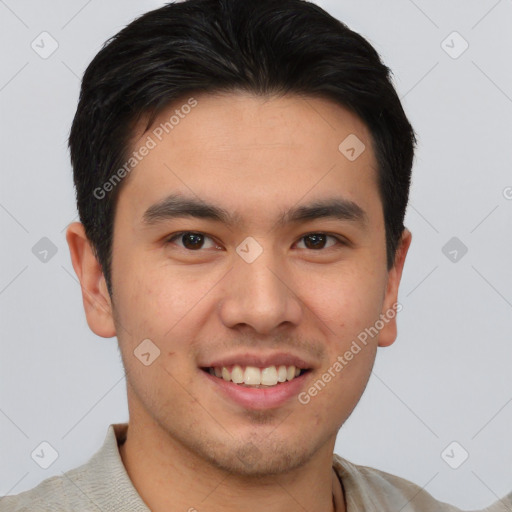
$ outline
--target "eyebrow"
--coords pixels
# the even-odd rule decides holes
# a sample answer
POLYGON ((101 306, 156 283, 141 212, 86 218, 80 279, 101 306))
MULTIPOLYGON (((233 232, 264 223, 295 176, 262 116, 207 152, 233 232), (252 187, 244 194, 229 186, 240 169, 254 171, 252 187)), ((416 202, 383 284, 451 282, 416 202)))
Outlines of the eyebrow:
MULTIPOLYGON (((205 219, 221 223, 231 227, 242 224, 242 217, 238 214, 230 212, 219 206, 194 198, 176 194, 172 194, 161 201, 149 207, 143 215, 142 220, 143 225, 150 226, 176 218, 196 218, 205 219)), ((367 213, 356 203, 349 199, 338 197, 333 197, 314 201, 308 204, 295 206, 281 213, 276 222, 277 227, 320 219, 332 219, 357 223, 365 229, 369 221, 367 213)))

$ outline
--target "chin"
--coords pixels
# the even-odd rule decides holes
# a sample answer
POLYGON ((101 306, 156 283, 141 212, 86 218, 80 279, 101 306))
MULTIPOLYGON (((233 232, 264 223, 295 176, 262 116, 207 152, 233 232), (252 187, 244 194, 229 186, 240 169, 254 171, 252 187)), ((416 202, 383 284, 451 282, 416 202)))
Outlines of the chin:
POLYGON ((262 441, 250 441, 234 440, 230 446, 223 445, 219 450, 218 444, 214 451, 207 454, 203 452, 203 457, 207 458, 212 465, 221 470, 233 474, 249 477, 260 477, 283 474, 291 471, 306 464, 317 451, 317 446, 308 446, 296 438, 287 443, 277 438, 270 442, 268 438, 262 441))

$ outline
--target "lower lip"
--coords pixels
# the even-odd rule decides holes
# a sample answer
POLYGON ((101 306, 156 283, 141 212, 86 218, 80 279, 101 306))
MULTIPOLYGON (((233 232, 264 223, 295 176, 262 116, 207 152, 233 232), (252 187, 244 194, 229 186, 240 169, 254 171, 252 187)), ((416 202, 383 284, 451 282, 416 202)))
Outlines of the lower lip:
POLYGON ((305 382, 306 378, 310 374, 310 370, 293 379, 267 388, 253 388, 242 386, 215 376, 200 369, 199 371, 228 398, 244 408, 260 410, 276 408, 281 406, 294 397, 298 395, 305 382))

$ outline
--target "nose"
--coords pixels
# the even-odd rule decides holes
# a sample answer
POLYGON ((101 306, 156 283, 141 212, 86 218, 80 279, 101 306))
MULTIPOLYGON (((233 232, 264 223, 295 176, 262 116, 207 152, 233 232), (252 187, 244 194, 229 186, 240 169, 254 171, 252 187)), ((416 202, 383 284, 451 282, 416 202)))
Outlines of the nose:
POLYGON ((256 260, 250 263, 241 258, 236 258, 232 269, 223 281, 222 299, 218 310, 221 320, 226 327, 233 328, 238 328, 242 325, 251 327, 260 334, 269 334, 284 324, 299 325, 303 314, 303 307, 298 295, 298 286, 294 283, 290 272, 287 272, 283 265, 279 265, 270 250, 265 250, 256 260))

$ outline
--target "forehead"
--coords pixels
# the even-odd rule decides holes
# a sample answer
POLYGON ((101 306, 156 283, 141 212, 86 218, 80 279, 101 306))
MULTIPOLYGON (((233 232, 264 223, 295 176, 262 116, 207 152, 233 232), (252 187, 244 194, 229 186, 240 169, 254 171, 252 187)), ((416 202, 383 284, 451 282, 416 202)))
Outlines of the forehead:
POLYGON ((151 147, 130 174, 118 202, 129 202, 131 211, 141 223, 147 209, 173 194, 181 194, 224 207, 226 211, 236 212, 237 217, 263 218, 270 213, 283 216, 285 209, 304 201, 310 202, 338 195, 361 206, 366 203, 364 210, 381 209, 376 180, 376 163, 369 130, 356 114, 330 100, 292 95, 277 97, 258 97, 244 93, 199 94, 183 98, 165 109, 145 132, 139 130, 130 150, 135 152, 144 146, 151 147))

